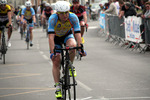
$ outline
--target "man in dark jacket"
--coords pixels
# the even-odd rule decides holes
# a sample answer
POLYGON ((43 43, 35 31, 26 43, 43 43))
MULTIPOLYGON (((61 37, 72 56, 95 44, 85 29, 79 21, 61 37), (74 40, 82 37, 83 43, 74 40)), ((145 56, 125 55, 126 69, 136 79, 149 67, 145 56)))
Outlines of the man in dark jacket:
POLYGON ((124 15, 126 16, 124 17, 132 16, 136 16, 137 12, 136 14, 135 8, 131 6, 130 2, 126 2, 125 5, 125 10, 126 8, 124 15))
POLYGON ((119 3, 121 7, 121 12, 120 10, 119 18, 122 18, 124 15, 125 17, 132 16, 136 16, 136 12, 134 8, 135 7, 132 7, 130 2, 126 2, 125 4, 122 0, 120 0, 119 3))

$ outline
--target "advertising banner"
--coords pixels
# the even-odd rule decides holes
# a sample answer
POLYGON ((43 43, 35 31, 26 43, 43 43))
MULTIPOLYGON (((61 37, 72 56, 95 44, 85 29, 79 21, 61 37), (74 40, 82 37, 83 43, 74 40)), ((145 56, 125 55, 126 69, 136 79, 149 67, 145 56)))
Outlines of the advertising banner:
POLYGON ((140 26, 142 22, 140 17, 132 16, 128 16, 130 17, 125 18, 125 39, 132 42, 136 42, 137 43, 142 42, 140 28, 140 26))
POLYGON ((103 29, 105 29, 105 14, 101 13, 100 14, 100 19, 99 17, 100 27, 103 29))

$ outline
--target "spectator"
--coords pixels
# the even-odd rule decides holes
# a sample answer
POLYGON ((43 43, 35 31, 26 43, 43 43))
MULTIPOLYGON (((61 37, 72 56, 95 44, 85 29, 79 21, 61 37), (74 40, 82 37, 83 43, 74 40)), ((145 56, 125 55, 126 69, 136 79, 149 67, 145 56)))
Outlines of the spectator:
POLYGON ((110 5, 108 9, 105 11, 103 12, 106 13, 114 15, 118 15, 117 10, 117 8, 114 2, 112 1, 114 0, 109 0, 109 5, 110 5))
POLYGON ((150 0, 148 3, 147 1, 145 5, 146 9, 146 12, 140 16, 143 18, 150 18, 150 0))
POLYGON ((104 6, 104 10, 107 10, 109 7, 109 3, 105 3, 104 6))
POLYGON ((117 14, 119 14, 120 5, 119 4, 118 0, 113 0, 113 1, 115 4, 117 8, 117 14))
POLYGON ((130 2, 126 2, 125 4, 122 0, 120 0, 119 3, 121 7, 121 12, 120 10, 119 18, 122 18, 124 15, 125 17, 132 16, 136 16, 136 12, 134 8, 135 7, 132 7, 130 2))

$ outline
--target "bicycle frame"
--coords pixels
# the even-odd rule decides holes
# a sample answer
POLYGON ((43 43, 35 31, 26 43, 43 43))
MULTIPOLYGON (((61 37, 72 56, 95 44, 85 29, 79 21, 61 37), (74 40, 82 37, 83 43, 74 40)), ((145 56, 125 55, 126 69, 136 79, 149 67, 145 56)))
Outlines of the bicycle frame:
POLYGON ((72 100, 76 100, 76 88, 77 82, 75 80, 75 76, 74 76, 72 63, 71 63, 69 55, 69 51, 75 49, 81 49, 82 53, 84 51, 83 49, 83 45, 80 46, 82 47, 69 47, 67 46, 63 48, 57 49, 56 47, 54 50, 54 55, 56 55, 56 50, 61 50, 62 59, 61 63, 62 69, 63 70, 62 73, 63 74, 61 80, 60 78, 60 82, 62 85, 62 90, 63 100, 67 100, 65 99, 69 98, 67 99, 72 100), (73 89, 73 99, 71 97, 71 89, 73 89), (71 69, 72 75, 71 77, 69 74, 69 69, 71 69), (67 97, 67 90, 68 92, 68 97, 67 97))
POLYGON ((27 34, 26 38, 27 46, 27 50, 29 50, 29 46, 30 38, 30 29, 29 25, 30 25, 27 21, 27 34))

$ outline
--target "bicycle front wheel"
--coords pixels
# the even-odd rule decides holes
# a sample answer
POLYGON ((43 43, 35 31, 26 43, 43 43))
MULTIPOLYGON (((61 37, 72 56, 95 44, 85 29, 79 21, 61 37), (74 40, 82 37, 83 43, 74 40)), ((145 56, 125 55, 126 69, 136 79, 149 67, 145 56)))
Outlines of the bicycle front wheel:
POLYGON ((3 61, 3 64, 5 64, 5 54, 2 54, 3 59, 2 57, 3 61))
POLYGON ((27 50, 29 50, 29 46, 30 38, 30 33, 31 32, 27 31, 27 35, 26 39, 27 45, 27 50))
POLYGON ((65 81, 65 87, 64 96, 64 100, 76 100, 76 87, 77 83, 76 83, 73 71, 73 67, 70 67, 71 71, 71 73, 72 75, 69 74, 69 68, 68 69, 67 73, 68 72, 67 74, 66 72, 65 81))

